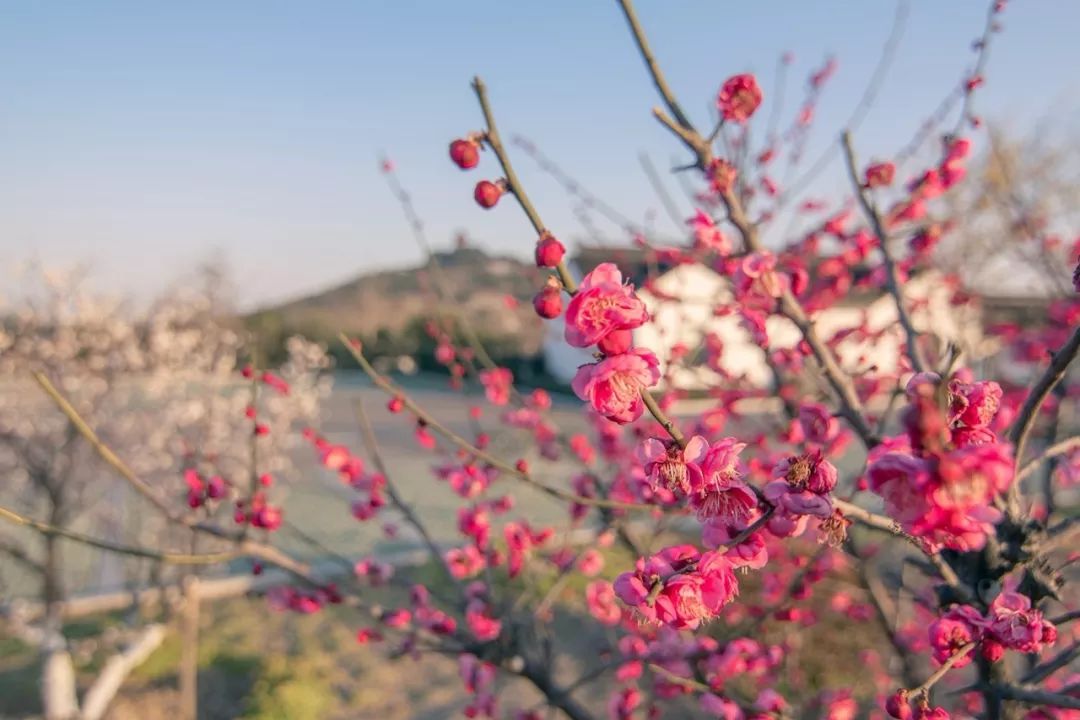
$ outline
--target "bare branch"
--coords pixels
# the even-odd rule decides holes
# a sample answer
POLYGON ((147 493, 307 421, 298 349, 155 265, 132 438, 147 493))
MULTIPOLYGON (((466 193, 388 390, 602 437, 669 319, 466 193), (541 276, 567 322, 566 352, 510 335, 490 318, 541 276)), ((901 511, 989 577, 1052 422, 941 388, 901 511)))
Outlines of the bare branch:
MULTIPOLYGON (((1071 363, 1080 351, 1080 327, 1077 327, 1063 346, 1056 352, 1052 353, 1052 360, 1033 386, 1009 434, 1009 438, 1015 447, 1015 461, 1018 467, 1022 463, 1027 441, 1040 408, 1053 389, 1065 376, 1071 363)), ((1009 512, 1015 517, 1019 514, 1019 483, 1014 481, 1009 491, 1009 512)))
POLYGON ((927 367, 918 343, 918 333, 913 324, 904 302, 899 271, 891 250, 888 236, 881 217, 859 175, 859 167, 853 147, 850 132, 845 130, 841 138, 848 172, 855 194, 870 225, 878 239, 884 262, 887 288, 894 301, 899 321, 905 335, 908 356, 916 372, 923 372, 927 367))
MULTIPOLYGON (((495 153, 504 173, 508 186, 532 225, 538 236, 538 242, 547 231, 538 213, 529 198, 517 176, 502 143, 488 99, 486 87, 481 78, 477 76, 473 81, 473 87, 482 110, 487 128, 485 138, 488 144, 495 153)), ((576 284, 569 272, 564 261, 560 260, 555 269, 565 289, 572 294, 576 289, 576 284)))
POLYGON ((358 399, 355 404, 356 414, 360 425, 362 438, 369 457, 384 478, 386 491, 391 501, 402 514, 404 518, 417 532, 428 549, 433 559, 445 573, 452 584, 460 584, 451 572, 442 553, 420 518, 411 506, 400 495, 382 458, 370 419, 365 410, 362 401, 358 399))
POLYGON ((631 510, 652 511, 658 508, 654 505, 635 503, 626 503, 596 498, 588 498, 557 487, 550 486, 535 478, 529 473, 521 470, 478 448, 463 437, 451 430, 420 406, 399 388, 394 385, 377 372, 354 342, 342 332, 338 337, 363 370, 377 387, 392 397, 400 398, 404 406, 419 420, 451 442, 475 457, 528 484, 553 497, 580 504, 604 508, 631 510))
POLYGON ((1035 687, 1003 685, 1005 686, 995 686, 995 691, 1003 698, 1019 701, 1027 704, 1080 710, 1080 698, 1064 694, 1055 693, 1035 687))
POLYGON ((62 537, 77 543, 93 547, 113 553, 151 559, 168 564, 189 565, 215 564, 234 559, 239 555, 234 551, 200 554, 192 554, 161 552, 141 547, 114 543, 63 528, 56 527, 21 515, 4 507, 0 507, 0 518, 11 523, 31 528, 44 535, 62 537))

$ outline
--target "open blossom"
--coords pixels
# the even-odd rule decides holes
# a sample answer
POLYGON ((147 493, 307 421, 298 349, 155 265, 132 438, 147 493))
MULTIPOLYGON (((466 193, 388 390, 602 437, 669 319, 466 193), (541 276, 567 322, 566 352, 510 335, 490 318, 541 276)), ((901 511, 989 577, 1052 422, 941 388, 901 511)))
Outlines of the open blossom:
POLYGON ((748 520, 731 523, 713 517, 704 523, 702 529, 702 542, 708 547, 722 551, 734 567, 757 569, 764 567, 768 560, 768 554, 765 538, 761 532, 754 532, 733 546, 728 544, 749 526, 748 520))
POLYGON ((717 97, 717 107, 721 112, 724 119, 742 123, 749 119, 757 109, 762 101, 763 95, 754 75, 749 73, 732 76, 724 83, 717 97))
POLYGON ((827 519, 832 513, 832 503, 829 497, 837 482, 837 472, 835 467, 824 458, 819 449, 802 455, 789 457, 777 464, 774 473, 775 479, 766 485, 763 490, 765 497, 772 503, 788 513, 795 515, 809 515, 827 519))
POLYGON ((454 577, 458 579, 463 579, 475 576, 486 566, 486 562, 481 552, 474 545, 469 545, 462 548, 453 548, 447 551, 445 558, 447 566, 454 577))
POLYGON ((998 411, 1003 393, 1001 387, 995 382, 982 382, 966 383, 954 378, 949 384, 949 419, 953 443, 959 446, 990 443, 995 441, 996 437, 989 427, 998 411))
MULTIPOLYGON (((981 639, 983 620, 978 611, 969 606, 955 606, 929 626, 928 633, 934 659, 940 663, 944 663, 955 655, 964 647, 981 639)), ((966 655, 955 662, 953 667, 959 669, 968 665, 972 660, 975 653, 968 651, 966 655)))
POLYGON ((729 436, 711 445, 700 461, 702 475, 700 484, 691 486, 690 499, 700 518, 712 518, 731 523, 745 519, 757 505, 757 496, 743 480, 743 471, 739 455, 746 445, 729 436))
POLYGON ((648 320, 648 314, 644 303, 635 295, 633 286, 624 284, 621 273, 613 263, 602 263, 585 276, 568 305, 565 318, 565 335, 567 343, 576 347, 588 347, 599 342, 612 332, 620 330, 631 330, 641 326, 648 320))
POLYGON ((906 448, 896 444, 896 452, 871 453, 867 476, 871 488, 885 499, 887 512, 899 521, 906 531, 925 539, 934 546, 963 550, 980 550, 1002 515, 994 506, 994 498, 1007 491, 1013 480, 1014 468, 1011 446, 997 441, 990 427, 1000 405, 1001 389, 995 382, 966 382, 960 374, 949 383, 944 393, 948 403, 947 412, 941 412, 937 399, 941 394, 941 378, 933 373, 919 373, 912 377, 905 390, 911 401, 901 417, 906 431, 906 448))
POLYGON ((704 620, 711 619, 738 594, 738 586, 731 563, 719 552, 700 553, 691 544, 666 548, 648 559, 639 558, 634 572, 622 573, 614 583, 615 592, 624 603, 633 607, 647 620, 670 626, 676 629, 695 629, 704 620))
POLYGON ((887 512, 899 521, 906 530, 936 545, 961 550, 980 550, 1002 514, 992 505, 993 498, 1008 489, 1013 477, 1012 451, 1009 445, 993 444, 955 449, 939 456, 923 459, 903 453, 886 453, 869 466, 867 475, 871 488, 885 499, 887 512))
POLYGON ((724 195, 732 191, 738 172, 736 166, 722 158, 713 158, 710 162, 706 170, 707 175, 710 183, 710 187, 717 193, 724 195))
POLYGON ((685 495, 690 495, 692 488, 701 486, 704 480, 700 464, 704 458, 708 449, 708 443, 700 436, 694 436, 683 449, 674 440, 662 440, 655 438, 647 438, 637 449, 638 460, 643 464, 645 473, 654 488, 662 487, 672 491, 680 491, 685 495))
POLYGON ((988 610, 987 617, 987 635, 1005 647, 1026 653, 1038 653, 1044 646, 1056 642, 1057 631, 1054 625, 1044 619, 1041 611, 1032 607, 1031 599, 1023 594, 1010 590, 1005 590, 996 597, 988 610))
POLYGON ((626 353, 605 358, 599 362, 580 366, 572 382, 572 388, 579 398, 590 403, 597 412, 613 422, 624 424, 636 421, 645 410, 640 394, 642 390, 656 385, 660 377, 657 358, 651 351, 635 348, 626 353))

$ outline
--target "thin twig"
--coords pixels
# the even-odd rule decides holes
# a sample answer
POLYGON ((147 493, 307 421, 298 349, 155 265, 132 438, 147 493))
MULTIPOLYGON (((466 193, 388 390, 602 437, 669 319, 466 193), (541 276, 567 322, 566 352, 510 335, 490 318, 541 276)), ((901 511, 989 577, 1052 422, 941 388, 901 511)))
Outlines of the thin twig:
POLYGON ((968 655, 975 647, 976 643, 972 642, 965 645, 960 648, 941 665, 924 683, 917 687, 908 690, 909 694, 914 696, 923 695, 928 698, 930 689, 939 681, 962 659, 968 655))
POLYGON ((1058 670, 1068 665, 1080 655, 1080 641, 1075 641, 1048 661, 1036 667, 1021 679, 1022 684, 1040 683, 1058 670))
POLYGON ((844 130, 841 141, 849 177, 853 185, 856 197, 879 242, 886 272, 886 287, 894 302, 900 324, 904 332, 908 356, 913 368, 918 372, 923 372, 927 366, 918 343, 919 335, 906 308, 901 288, 901 280, 898 268, 890 247, 890 240, 881 217, 859 175, 859 167, 852 143, 850 131, 844 130))
POLYGON ((417 532, 428 549, 433 559, 444 572, 451 583, 455 585, 460 584, 450 570, 444 556, 420 518, 409 503, 401 497, 382 458, 370 419, 364 408, 362 401, 358 399, 355 404, 356 414, 360 425, 362 438, 368 454, 385 481, 385 488, 391 501, 398 509, 406 520, 417 532))
POLYGON ((0 506, 0 518, 17 525, 30 528, 46 536, 62 537, 71 541, 117 554, 150 559, 168 564, 181 565, 193 565, 216 564, 238 558, 242 553, 235 551, 199 554, 192 554, 163 552, 141 547, 115 543, 90 536, 82 533, 51 525, 19 514, 7 508, 0 506))
MULTIPOLYGON (((495 154, 501 166, 509 188, 525 213, 537 234, 539 242, 547 231, 538 213, 529 198, 517 176, 502 143, 488 99, 486 86, 478 75, 472 84, 485 119, 486 128, 485 139, 495 154)), ((576 289, 576 285, 564 261, 560 260, 555 269, 565 289, 572 294, 576 289)))
POLYGON ((834 497, 833 504, 845 516, 865 526, 887 532, 902 538, 926 556, 934 566, 942 578, 963 602, 971 601, 972 595, 966 586, 962 583, 954 570, 939 553, 930 551, 920 539, 903 530, 899 522, 886 516, 872 513, 850 502, 834 497))
POLYGON ((339 338, 363 370, 377 387, 392 397, 400 398, 404 407, 419 420, 451 442, 478 459, 483 461, 509 475, 519 479, 553 497, 579 504, 605 508, 628 510, 653 511, 658 507, 654 505, 635 503, 626 503, 602 499, 584 497, 563 489, 547 485, 521 470, 478 448, 463 437, 451 430, 420 406, 399 388, 378 373, 351 339, 342 332, 339 338))
MULTIPOLYGON (((1015 448, 1014 455, 1017 467, 1021 465, 1029 436, 1040 408, 1053 389, 1065 376, 1071 363, 1080 351, 1080 327, 1077 327, 1063 346, 1056 352, 1052 353, 1052 360, 1033 386, 1008 436, 1015 448)), ((1009 513, 1015 518, 1019 513, 1019 483, 1014 481, 1009 490, 1009 513)))
POLYGON ((1038 456, 1025 464, 1016 475, 1015 480, 1019 482, 1035 471, 1040 465, 1049 460, 1068 453, 1075 449, 1080 448, 1080 436, 1073 436, 1048 447, 1038 456))
POLYGON ((1080 697, 1057 693, 1034 687, 1030 687, 1006 685, 998 685, 993 688, 1002 698, 1018 701, 1027 704, 1080 710, 1080 697))

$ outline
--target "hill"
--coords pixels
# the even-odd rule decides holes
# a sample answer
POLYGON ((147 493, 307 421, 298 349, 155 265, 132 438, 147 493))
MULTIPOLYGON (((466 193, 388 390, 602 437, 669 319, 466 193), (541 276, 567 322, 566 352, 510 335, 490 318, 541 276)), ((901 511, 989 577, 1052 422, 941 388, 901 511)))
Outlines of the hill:
POLYGON ((432 343, 424 331, 424 323, 438 316, 452 320, 458 313, 466 318, 494 356, 506 359, 535 357, 541 346, 543 327, 532 309, 531 298, 542 282, 540 270, 515 258, 490 255, 477 248, 461 247, 448 252, 436 252, 428 262, 416 267, 363 274, 336 287, 254 312, 245 318, 245 324, 257 333, 266 357, 278 356, 284 339, 296 333, 334 345, 339 331, 360 337, 373 354, 425 354, 432 343))

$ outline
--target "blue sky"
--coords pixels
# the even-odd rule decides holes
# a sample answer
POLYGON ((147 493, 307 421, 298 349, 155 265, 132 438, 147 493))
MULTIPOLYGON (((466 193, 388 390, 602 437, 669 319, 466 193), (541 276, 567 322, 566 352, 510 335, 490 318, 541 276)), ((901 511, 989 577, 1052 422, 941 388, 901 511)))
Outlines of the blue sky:
MULTIPOLYGON (((6 269, 29 258, 54 266, 89 260, 98 286, 146 297, 215 250, 226 256, 247 305, 301 294, 367 270, 415 262, 420 256, 376 166, 383 150, 394 159, 436 243, 446 242, 460 228, 486 249, 525 255, 533 242, 524 218, 508 203, 486 213, 471 203, 471 188, 481 174, 460 172, 446 159, 447 142, 480 124, 469 80, 477 72, 487 80, 503 134, 521 133, 603 198, 637 220, 657 204, 638 163, 644 150, 663 168, 681 157, 679 149, 648 114, 656 99, 614 0, 321 2, 5 2, 0 29, 0 261, 6 269)), ((765 1, 639 0, 638 12, 684 106, 701 122, 720 82, 735 71, 758 72, 769 101, 776 59, 786 50, 795 54, 788 99, 801 95, 805 75, 832 52, 840 70, 822 98, 812 148, 830 143, 864 88, 891 26, 896 4, 885 0, 765 1)), ((1015 0, 1005 12, 978 107, 989 119, 1023 130, 1051 112, 1057 124, 1075 128, 1080 117, 1075 29, 1080 26, 1080 2, 1015 0)), ((904 143, 971 62, 970 44, 981 28, 986 6, 982 0, 912 0, 904 37, 886 85, 856 138, 861 156, 888 155, 904 143)), ((515 162, 548 225, 570 240, 583 234, 564 191, 518 151, 515 162)), ((835 170, 821 180, 828 190, 839 182, 835 170)), ((480 168, 495 174, 490 158, 480 168)))

